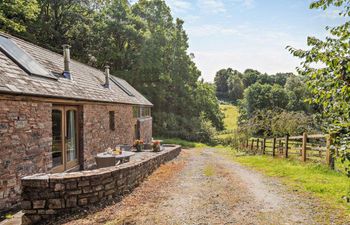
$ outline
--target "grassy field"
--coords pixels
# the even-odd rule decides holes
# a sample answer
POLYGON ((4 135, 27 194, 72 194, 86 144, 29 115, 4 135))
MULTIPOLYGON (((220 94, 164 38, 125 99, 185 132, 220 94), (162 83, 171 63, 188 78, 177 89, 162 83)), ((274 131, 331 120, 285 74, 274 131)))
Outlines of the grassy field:
POLYGON ((221 112, 222 111, 225 115, 225 116, 224 120, 225 130, 229 130, 231 131, 236 129, 237 127, 238 118, 239 114, 238 109, 236 106, 230 105, 220 105, 221 112))
POLYGON ((259 171, 267 175, 280 178, 284 183, 293 188, 293 190, 305 191, 313 194, 318 197, 325 200, 330 204, 337 208, 347 209, 345 210, 350 214, 350 204, 345 201, 343 197, 348 195, 350 190, 350 179, 343 174, 329 169, 327 166, 313 163, 303 163, 299 161, 276 158, 272 158, 271 156, 239 156, 237 157, 235 152, 231 150, 232 151, 223 151, 226 156, 230 157, 235 161, 259 171))

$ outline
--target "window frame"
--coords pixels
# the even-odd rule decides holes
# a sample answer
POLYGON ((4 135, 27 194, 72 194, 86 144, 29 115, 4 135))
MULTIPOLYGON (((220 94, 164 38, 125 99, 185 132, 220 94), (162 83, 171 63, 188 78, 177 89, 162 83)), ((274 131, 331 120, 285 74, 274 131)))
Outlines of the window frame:
POLYGON ((109 111, 109 129, 110 131, 114 131, 116 130, 115 121, 115 111, 109 111))

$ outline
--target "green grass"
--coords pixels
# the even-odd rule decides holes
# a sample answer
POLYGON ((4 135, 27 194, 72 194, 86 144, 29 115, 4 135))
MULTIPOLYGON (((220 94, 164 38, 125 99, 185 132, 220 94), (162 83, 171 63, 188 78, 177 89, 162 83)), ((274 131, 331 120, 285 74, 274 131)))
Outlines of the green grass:
POLYGON ((220 105, 221 112, 222 111, 225 115, 224 121, 225 129, 226 130, 235 130, 237 127, 238 118, 239 116, 238 107, 231 105, 220 105))
POLYGON ((211 165, 206 165, 204 169, 204 175, 209 177, 214 175, 215 171, 213 166, 211 165))
POLYGON ((327 166, 313 163, 303 163, 299 161, 274 158, 270 156, 243 156, 237 157, 235 151, 225 151, 225 154, 240 163, 256 170, 260 171, 269 176, 277 177, 281 178, 284 183, 298 190, 309 192, 325 200, 334 207, 346 209, 347 212, 350 213, 350 204, 345 201, 342 197, 349 194, 350 186, 350 179, 343 174, 329 169, 327 166))

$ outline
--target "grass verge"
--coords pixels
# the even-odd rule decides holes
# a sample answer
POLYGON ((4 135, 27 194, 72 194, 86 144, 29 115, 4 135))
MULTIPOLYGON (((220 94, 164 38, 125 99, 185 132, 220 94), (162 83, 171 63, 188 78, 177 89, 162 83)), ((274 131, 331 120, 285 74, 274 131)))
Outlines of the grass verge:
POLYGON ((345 201, 342 197, 349 194, 350 186, 350 179, 343 174, 329 169, 327 166, 321 164, 311 163, 303 163, 299 161, 289 159, 289 160, 278 158, 273 158, 270 156, 243 156, 237 157, 235 152, 226 150, 224 153, 235 161, 259 171, 269 176, 278 177, 287 185, 297 190, 309 192, 320 198, 325 200, 334 207, 344 209, 350 214, 350 204, 345 201))
POLYGON ((233 105, 220 105, 220 108, 222 112, 223 112, 225 116, 224 120, 225 130, 233 130, 237 129, 237 123, 239 115, 238 109, 239 108, 233 105))

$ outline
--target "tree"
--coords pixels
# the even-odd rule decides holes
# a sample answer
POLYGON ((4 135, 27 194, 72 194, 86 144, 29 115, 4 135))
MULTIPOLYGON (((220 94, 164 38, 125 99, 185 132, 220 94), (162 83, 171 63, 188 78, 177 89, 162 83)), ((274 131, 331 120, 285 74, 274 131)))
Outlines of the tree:
POLYGON ((222 69, 217 72, 214 79, 214 82, 216 86, 216 94, 219 99, 227 99, 228 97, 228 93, 229 89, 228 84, 228 80, 230 76, 232 69, 230 68, 226 69, 222 69))
POLYGON ((244 92, 245 105, 244 106, 246 109, 247 114, 248 118, 252 116, 254 112, 260 109, 269 108, 272 106, 271 103, 271 92, 272 86, 267 84, 265 84, 255 83, 246 89, 244 92))
POLYGON ((285 85, 285 89, 288 94, 289 102, 287 108, 288 110, 293 111, 297 111, 312 112, 312 107, 305 100, 309 98, 311 96, 306 84, 305 85, 305 81, 304 77, 294 75, 289 77, 288 78, 285 85))
MULTIPOLYGON (((295 56, 303 59, 301 66, 297 71, 308 78, 307 84, 311 91, 312 95, 310 102, 321 105, 325 124, 325 132, 330 132, 336 134, 338 144, 340 144, 341 156, 342 161, 347 163, 347 172, 349 177, 350 175, 350 121, 350 45, 350 21, 348 20, 343 24, 332 28, 325 28, 330 32, 330 36, 323 40, 313 37, 308 37, 307 43, 310 48, 309 50, 296 49, 288 46, 289 51, 295 56), (321 67, 314 67, 315 63, 321 67)), ((350 14, 350 0, 316 0, 310 6, 310 8, 321 9, 325 10, 331 7, 337 7, 342 9, 340 15, 348 19, 350 14)))
POLYGON ((170 9, 164 0, 140 0, 131 5, 128 0, 64 0, 60 1, 54 0, 10 0, 0 0, 0 28, 18 36, 18 31, 6 29, 11 26, 10 22, 17 22, 25 27, 18 30, 21 37, 61 54, 62 50, 61 44, 71 44, 73 58, 101 69, 107 64, 111 67, 111 73, 125 79, 150 100, 154 105, 153 111, 154 131, 156 135, 179 137, 193 140, 210 136, 209 128, 218 129, 223 129, 223 117, 219 109, 219 105, 213 86, 198 80, 201 74, 193 60, 194 55, 188 53, 188 37, 183 27, 184 21, 172 17, 170 9), (34 7, 33 2, 37 3, 37 17, 31 17, 26 10, 34 7), (209 129, 207 133, 203 134, 205 128, 209 129), (33 18, 32 22, 28 22, 29 18, 33 18))
POLYGON ((248 69, 244 71, 243 76, 243 81, 245 88, 246 88, 254 84, 258 81, 258 79, 261 74, 259 71, 251 69, 248 69))
POLYGON ((276 73, 278 74, 274 75, 274 80, 275 78, 274 82, 275 84, 279 84, 279 85, 283 86, 285 85, 288 78, 289 77, 295 75, 292 73, 276 73))
POLYGON ((0 0, 0 30, 5 30, 3 31, 18 33, 25 32, 27 28, 27 23, 34 20, 37 16, 39 12, 39 6, 37 0, 0 0))
POLYGON ((239 76, 230 76, 228 80, 228 94, 230 101, 237 102, 238 100, 243 98, 244 86, 242 80, 239 76))
POLYGON ((277 84, 276 84, 272 86, 271 90, 271 94, 270 105, 274 108, 286 109, 288 104, 289 98, 288 100, 288 95, 284 88, 281 86, 277 84))
POLYGON ((107 64, 111 67, 111 71, 115 71, 121 77, 126 79, 131 77, 130 72, 137 62, 140 51, 145 41, 145 37, 144 35, 147 29, 145 21, 137 15, 133 13, 128 0, 111 0, 109 4, 104 5, 101 9, 103 12, 97 19, 93 27, 93 30, 97 31, 99 35, 93 35, 94 43, 90 52, 96 59, 94 65, 101 68, 107 64))

